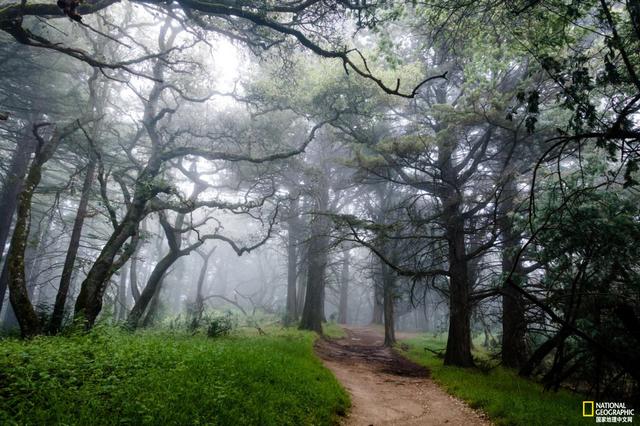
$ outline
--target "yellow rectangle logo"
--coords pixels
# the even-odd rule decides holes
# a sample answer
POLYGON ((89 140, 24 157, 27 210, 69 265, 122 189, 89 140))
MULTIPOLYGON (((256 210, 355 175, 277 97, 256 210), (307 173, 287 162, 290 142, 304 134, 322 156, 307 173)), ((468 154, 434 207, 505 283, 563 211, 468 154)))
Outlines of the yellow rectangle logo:
POLYGON ((594 401, 583 401, 583 408, 582 413, 583 417, 594 417, 594 401))

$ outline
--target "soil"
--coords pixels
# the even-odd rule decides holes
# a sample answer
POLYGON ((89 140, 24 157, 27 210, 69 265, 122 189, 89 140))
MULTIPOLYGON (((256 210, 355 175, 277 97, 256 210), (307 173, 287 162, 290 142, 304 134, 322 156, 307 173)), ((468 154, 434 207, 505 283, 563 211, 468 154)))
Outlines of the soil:
POLYGON ((341 424, 345 426, 380 426, 387 425, 410 426, 438 425, 457 426, 490 425, 490 422, 482 414, 473 410, 461 401, 449 395, 430 379, 428 369, 405 358, 390 348, 383 347, 383 337, 379 331, 373 328, 348 326, 344 328, 348 336, 337 340, 325 339, 318 340, 315 348, 318 355, 351 395, 352 408, 341 424))

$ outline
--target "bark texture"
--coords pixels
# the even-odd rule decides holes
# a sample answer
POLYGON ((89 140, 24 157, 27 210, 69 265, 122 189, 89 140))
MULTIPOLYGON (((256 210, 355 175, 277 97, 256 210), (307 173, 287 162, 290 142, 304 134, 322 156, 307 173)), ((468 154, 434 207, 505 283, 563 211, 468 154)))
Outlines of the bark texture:
POLYGON ((445 234, 448 248, 449 278, 449 305, 450 311, 448 337, 444 361, 444 365, 452 365, 464 367, 470 367, 474 365, 471 353, 471 310, 470 293, 471 289, 467 262, 465 232, 465 221, 462 211, 462 193, 456 189, 461 185, 458 171, 453 162, 453 144, 444 141, 439 148, 440 168, 444 184, 438 194, 443 206, 443 215, 445 234))
POLYGON ((323 213, 327 211, 329 203, 329 188, 325 177, 321 174, 317 188, 315 211, 321 214, 315 214, 311 224, 311 234, 308 251, 308 268, 307 285, 304 305, 301 318, 300 329, 315 331, 322 334, 322 321, 324 314, 323 310, 325 278, 330 239, 328 235, 329 227, 329 220, 323 213))
MULTIPOLYGON (((25 133, 17 145, 0 195, 0 262, 4 254, 4 248, 8 239, 13 218, 17 205, 18 199, 29 164, 29 160, 35 149, 35 144, 31 135, 30 136, 25 128, 25 133)), ((3 272, 0 276, 0 311, 2 308, 6 292, 8 287, 8 271, 7 267, 3 267, 3 272)))
POLYGON ((42 332, 42 326, 29 297, 25 272, 25 253, 29 236, 29 230, 33 195, 42 178, 42 167, 54 154, 63 138, 67 136, 78 128, 79 122, 74 122, 62 128, 56 128, 49 139, 45 140, 36 133, 38 129, 34 127, 34 133, 38 138, 38 145, 33 162, 31 164, 18 200, 16 221, 11 241, 11 246, 6 261, 8 265, 8 283, 12 307, 20 326, 22 337, 31 337, 42 332))

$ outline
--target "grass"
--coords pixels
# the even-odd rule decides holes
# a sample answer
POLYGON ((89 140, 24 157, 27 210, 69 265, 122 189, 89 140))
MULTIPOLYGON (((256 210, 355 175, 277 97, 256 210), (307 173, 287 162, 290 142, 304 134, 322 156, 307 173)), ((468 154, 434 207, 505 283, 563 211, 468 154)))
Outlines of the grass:
POLYGON ((546 392, 540 384, 520 377, 513 371, 499 367, 483 372, 479 370, 444 366, 441 358, 423 348, 427 347, 436 351, 446 347, 445 339, 422 336, 401 341, 410 348, 405 352, 409 358, 430 368, 433 379, 449 393, 466 401, 471 407, 481 409, 498 425, 548 426, 553 425, 578 425, 593 424, 593 418, 582 418, 582 397, 567 391, 546 392))
POLYGON ((29 342, 12 339, 0 340, 0 425, 54 424, 81 425, 149 424, 156 425, 328 425, 336 423, 337 415, 345 412, 350 404, 348 396, 333 376, 314 355, 312 347, 316 334, 284 329, 266 336, 238 335, 215 339, 181 333, 153 332, 130 334, 106 328, 88 334, 68 337, 41 337, 29 342))
POLYGON ((344 329, 338 324, 334 322, 328 322, 323 324, 323 335, 329 338, 335 339, 339 339, 345 337, 346 337, 346 333, 344 329))

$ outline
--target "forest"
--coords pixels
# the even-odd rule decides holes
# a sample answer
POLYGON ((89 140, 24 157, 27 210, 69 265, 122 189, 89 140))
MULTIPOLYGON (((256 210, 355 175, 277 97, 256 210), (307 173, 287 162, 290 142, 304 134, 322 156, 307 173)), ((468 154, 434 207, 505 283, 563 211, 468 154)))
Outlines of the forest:
POLYGON ((0 425, 562 425, 633 422, 640 395, 640 0, 0 0, 0 425))

